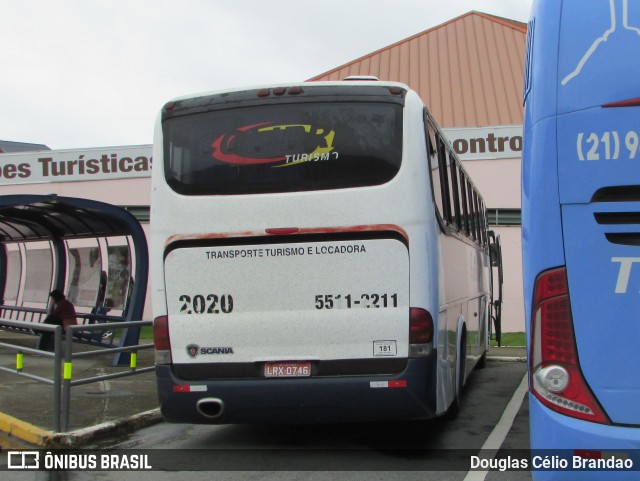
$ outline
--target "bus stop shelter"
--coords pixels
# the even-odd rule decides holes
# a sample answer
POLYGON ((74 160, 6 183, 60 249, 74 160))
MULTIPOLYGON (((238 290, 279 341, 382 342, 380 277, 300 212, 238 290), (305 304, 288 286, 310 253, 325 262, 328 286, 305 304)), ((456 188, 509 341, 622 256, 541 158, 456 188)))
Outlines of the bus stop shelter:
MULTIPOLYGON (((10 195, 0 197, 0 307, 3 317, 34 312, 46 312, 49 292, 59 288, 75 306, 80 319, 107 319, 113 321, 133 321, 142 319, 148 280, 148 250, 145 233, 136 218, 126 210, 113 205, 93 200, 52 195, 10 195)), ((138 343, 140 332, 139 328, 126 330, 119 340, 118 347, 130 346, 138 343)))

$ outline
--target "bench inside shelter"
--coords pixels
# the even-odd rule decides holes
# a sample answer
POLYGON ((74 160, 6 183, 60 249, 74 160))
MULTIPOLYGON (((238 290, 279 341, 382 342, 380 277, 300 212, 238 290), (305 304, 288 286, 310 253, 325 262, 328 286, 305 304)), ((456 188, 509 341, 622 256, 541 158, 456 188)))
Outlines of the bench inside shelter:
MULTIPOLYGON (((74 333, 74 340, 102 347, 114 347, 118 344, 113 343, 118 339, 108 325, 109 323, 122 322, 123 320, 121 316, 114 316, 77 312, 77 317, 78 325, 90 325, 98 323, 105 323, 105 331, 78 331, 74 333)), ((39 308, 28 308, 4 305, 0 307, 0 319, 12 320, 33 323, 33 326, 28 329, 5 325, 0 324, 0 329, 15 332, 21 332, 26 334, 39 335, 38 324, 43 322, 47 315, 47 310, 39 308)))

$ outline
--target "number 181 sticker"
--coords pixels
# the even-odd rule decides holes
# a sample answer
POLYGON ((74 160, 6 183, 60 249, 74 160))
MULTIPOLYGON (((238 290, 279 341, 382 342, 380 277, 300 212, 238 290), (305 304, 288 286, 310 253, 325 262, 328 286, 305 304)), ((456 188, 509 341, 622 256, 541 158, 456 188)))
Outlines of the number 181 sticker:
POLYGON ((397 356, 397 348, 395 340, 382 340, 380 341, 373 341, 373 356, 397 356))

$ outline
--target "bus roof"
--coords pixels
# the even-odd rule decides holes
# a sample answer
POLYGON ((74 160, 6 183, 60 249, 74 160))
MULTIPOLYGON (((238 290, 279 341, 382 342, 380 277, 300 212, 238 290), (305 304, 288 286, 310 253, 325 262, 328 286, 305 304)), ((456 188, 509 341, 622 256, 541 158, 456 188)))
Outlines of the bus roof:
POLYGON ((288 89, 292 87, 301 87, 308 86, 312 87, 331 86, 355 87, 362 86, 370 87, 375 86, 391 87, 394 86, 409 90, 410 88, 405 84, 398 82, 372 80, 345 80, 341 81, 331 81, 293 82, 268 84, 264 84, 231 88, 193 93, 179 96, 169 100, 175 102, 188 99, 238 92, 254 91, 254 90, 283 88, 288 89))

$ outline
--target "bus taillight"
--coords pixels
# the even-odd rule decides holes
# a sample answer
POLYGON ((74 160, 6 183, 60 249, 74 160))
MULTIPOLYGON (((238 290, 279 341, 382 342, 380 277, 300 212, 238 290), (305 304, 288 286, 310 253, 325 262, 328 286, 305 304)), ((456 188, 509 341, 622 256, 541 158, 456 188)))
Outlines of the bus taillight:
POLYGON ((533 394, 550 409, 565 415, 597 423, 610 424, 609 420, 593 395, 581 372, 577 352, 568 289, 566 268, 562 267, 545 272, 538 277, 534 289, 532 323, 531 329, 530 384, 533 394))
POLYGON ((426 310, 421 308, 411 307, 410 310, 410 331, 409 340, 410 344, 425 344, 433 341, 434 328, 431 314, 426 310))
POLYGON ((153 332, 155 355, 155 360, 156 364, 167 364, 171 363, 170 341, 168 323, 168 316, 160 316, 154 319, 153 328, 153 332))
POLYGON ((434 334, 434 326, 431 314, 425 309, 414 307, 410 307, 409 318, 409 357, 413 358, 426 357, 431 353, 434 334))

